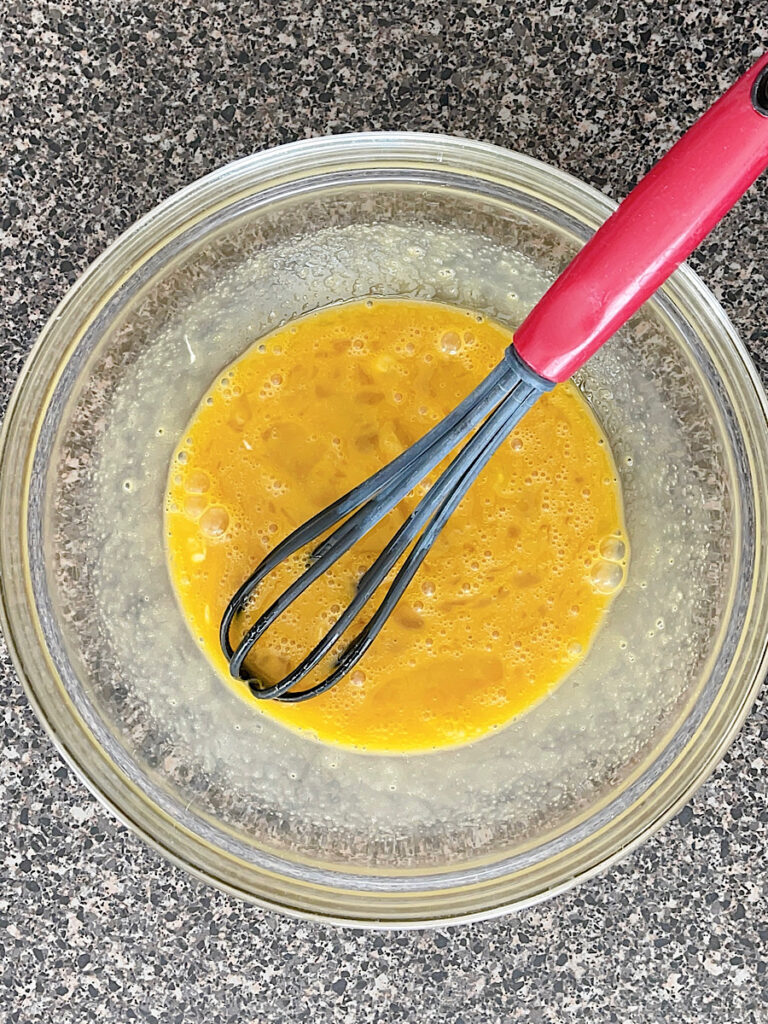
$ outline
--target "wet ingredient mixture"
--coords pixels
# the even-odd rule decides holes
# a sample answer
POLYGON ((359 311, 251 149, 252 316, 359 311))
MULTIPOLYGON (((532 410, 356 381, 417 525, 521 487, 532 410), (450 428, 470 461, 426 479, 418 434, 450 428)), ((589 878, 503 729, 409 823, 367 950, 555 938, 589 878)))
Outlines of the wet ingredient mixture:
MULTIPOLYGON (((297 526, 400 453, 457 405, 499 360, 512 335, 499 324, 464 310, 423 301, 369 300, 324 309, 281 328, 254 345, 215 382, 190 422, 170 465, 166 517, 169 566, 181 607, 195 637, 224 678, 260 711, 325 742, 372 751, 423 751, 473 741, 501 727, 549 693, 582 658, 625 576, 627 553, 619 485, 608 445, 584 398, 571 382, 542 397, 506 441, 451 518, 387 625, 356 669, 328 693, 296 706, 254 700, 245 684, 232 680, 218 643, 218 625, 229 598, 271 547, 297 526)), ((283 676, 319 640, 351 597, 358 579, 426 489, 420 487, 311 589, 265 634, 250 658, 269 681, 283 676)), ((295 562, 275 571, 257 592, 254 615, 283 591, 304 563, 295 562)))

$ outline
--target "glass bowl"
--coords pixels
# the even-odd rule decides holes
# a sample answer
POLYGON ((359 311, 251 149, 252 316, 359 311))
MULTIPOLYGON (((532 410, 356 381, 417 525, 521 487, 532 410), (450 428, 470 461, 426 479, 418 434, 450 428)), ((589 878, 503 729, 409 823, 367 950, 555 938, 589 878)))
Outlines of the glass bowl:
POLYGON ((211 669, 181 620, 165 564, 162 507, 168 462, 177 439, 213 377, 261 334, 311 309, 366 295, 417 297, 471 307, 514 327, 613 206, 604 196, 555 169, 502 149, 452 138, 407 133, 350 135, 306 141, 249 157, 206 176, 167 201, 123 235, 74 286, 48 323, 19 382, 3 431, 0 487, 0 546, 3 621, 18 671, 46 729, 83 780, 121 819, 174 862, 230 892, 286 912, 359 925, 420 925, 487 916, 549 896, 604 867, 656 829, 710 773, 747 714, 763 672, 766 654, 766 400, 746 353, 718 304, 690 270, 683 268, 590 363, 578 379, 609 437, 621 477, 632 556, 627 580, 585 661, 545 700, 501 731, 467 746, 415 756, 372 755, 331 748, 287 730, 237 697, 211 669))

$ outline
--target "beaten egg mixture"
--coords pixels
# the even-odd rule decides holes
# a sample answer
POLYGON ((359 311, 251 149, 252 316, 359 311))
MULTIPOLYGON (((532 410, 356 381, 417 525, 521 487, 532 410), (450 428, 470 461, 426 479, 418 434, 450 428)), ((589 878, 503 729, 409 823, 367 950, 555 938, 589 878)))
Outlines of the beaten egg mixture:
MULTIPOLYGON (((501 727, 549 693, 583 657, 626 573, 627 549, 619 484, 608 445, 584 398, 572 383, 561 384, 540 399, 498 451, 455 512, 381 634, 352 673, 324 695, 296 705, 254 700, 245 684, 232 680, 218 642, 219 621, 232 594, 270 549, 289 532, 403 451, 457 405, 500 359, 513 337, 502 325, 464 310, 423 301, 367 300, 323 309, 282 327, 253 346, 218 378, 194 415, 173 458, 168 483, 166 522, 170 571, 184 615, 208 658, 239 693, 265 714, 328 743, 374 751, 425 751, 472 741, 501 727)), ((286 612, 258 643, 247 662, 270 682, 282 677, 318 641, 353 595, 356 582, 427 488, 425 482, 286 612)), ((260 587, 239 632, 296 577, 296 561, 276 570, 260 587)))

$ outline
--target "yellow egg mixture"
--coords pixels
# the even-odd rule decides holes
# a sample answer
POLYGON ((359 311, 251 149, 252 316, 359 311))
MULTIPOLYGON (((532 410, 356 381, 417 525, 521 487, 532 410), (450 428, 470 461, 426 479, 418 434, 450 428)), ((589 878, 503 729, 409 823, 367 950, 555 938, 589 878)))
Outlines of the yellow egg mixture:
MULTIPOLYGON (((501 727, 552 690, 583 657, 625 575, 627 548, 616 469, 599 426, 577 388, 568 382, 542 397, 501 447, 453 515, 381 634, 352 673, 326 694, 297 705, 254 700, 244 684, 232 680, 218 642, 218 624, 229 599, 270 548, 294 528, 395 457, 453 409, 500 359, 512 335, 498 324, 461 309, 420 301, 372 300, 326 308, 279 329, 253 346, 217 380, 199 407, 174 454, 169 477, 166 518, 170 571, 185 616, 207 655, 233 687, 262 712, 327 742, 375 751, 427 750, 471 741, 501 727)), ((352 596, 359 577, 426 490, 424 484, 315 585, 260 640, 247 662, 270 681, 282 677, 319 640, 352 596)), ((238 633, 296 577, 296 560, 264 581, 238 633)))

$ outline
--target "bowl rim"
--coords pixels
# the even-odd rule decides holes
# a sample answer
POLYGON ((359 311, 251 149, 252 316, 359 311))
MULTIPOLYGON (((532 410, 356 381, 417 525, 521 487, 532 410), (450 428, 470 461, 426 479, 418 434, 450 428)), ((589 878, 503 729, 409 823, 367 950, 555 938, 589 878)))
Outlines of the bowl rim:
MULTIPOLYGON (((257 890, 234 884, 227 873, 207 869, 193 854, 208 843, 176 823, 173 830, 151 829, 165 813, 148 797, 143 800, 121 770, 89 736, 88 727, 65 697, 65 705, 75 729, 84 733, 74 741, 57 720, 57 674, 43 642, 28 574, 18 572, 25 564, 27 507, 15 498, 28 495, 32 457, 41 420, 55 383, 93 315, 148 256, 197 219, 279 181, 299 179, 340 166, 443 168, 470 177, 523 184, 535 191, 540 182, 550 203, 552 187, 578 207, 582 222, 596 226, 617 207, 608 197, 567 173, 528 156, 489 144, 440 134, 401 132, 365 132, 310 138, 246 156, 210 172, 163 201, 119 236, 83 273, 58 304, 30 352, 12 393, 0 432, 0 524, 12 512, 20 529, 0 531, 0 621, 12 660, 31 705, 62 757, 82 782, 116 817, 166 858, 209 884, 259 905, 297 917, 356 927, 426 927, 488 918, 537 903, 607 869, 669 820, 713 771, 749 713, 768 665, 768 597, 760 593, 762 629, 747 669, 736 683, 727 675, 716 698, 717 703, 729 685, 737 691, 731 705, 701 724, 654 786, 665 782, 669 794, 638 828, 609 831, 636 806, 634 802, 589 840, 595 853, 576 870, 543 873, 539 885, 524 897, 505 899, 499 890, 506 876, 487 883, 469 882, 463 901, 457 889, 427 913, 428 891, 419 894, 419 905, 409 905, 408 894, 364 893, 376 906, 354 907, 355 891, 346 913, 334 905, 334 894, 343 898, 345 891, 256 872, 262 887, 257 890), (682 783, 673 784, 669 770, 681 762, 708 727, 711 734, 704 754, 682 783), (38 639, 50 679, 25 654, 16 637, 31 630, 38 639), (48 381, 30 424, 23 420, 24 405, 37 378, 48 381), (85 743, 95 761, 87 765, 79 753, 85 743)), ((752 420, 746 422, 747 410, 734 407, 742 432, 750 443, 750 477, 761 476, 765 485, 768 459, 768 399, 748 352, 716 299, 689 266, 682 265, 665 286, 687 309, 705 311, 733 359, 734 383, 751 402, 752 420)), ((765 557, 758 544, 750 607, 761 584, 765 592, 765 557)), ((766 529, 765 488, 753 487, 762 516, 756 516, 755 530, 766 529)), ((220 859, 233 858, 217 849, 220 859)))

